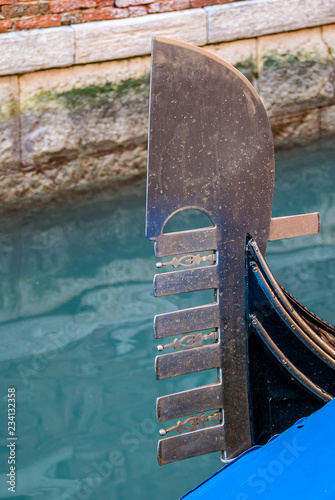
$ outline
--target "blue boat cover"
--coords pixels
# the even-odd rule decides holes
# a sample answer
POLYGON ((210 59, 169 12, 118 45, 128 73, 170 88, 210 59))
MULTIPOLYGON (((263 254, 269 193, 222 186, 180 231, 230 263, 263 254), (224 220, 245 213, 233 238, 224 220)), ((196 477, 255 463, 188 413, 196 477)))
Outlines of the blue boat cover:
POLYGON ((249 500, 254 499, 281 500, 302 499, 306 500, 327 499, 335 499, 335 399, 326 405, 320 410, 308 417, 300 420, 286 431, 271 440, 262 447, 254 447, 220 470, 210 478, 181 498, 189 500, 249 500))

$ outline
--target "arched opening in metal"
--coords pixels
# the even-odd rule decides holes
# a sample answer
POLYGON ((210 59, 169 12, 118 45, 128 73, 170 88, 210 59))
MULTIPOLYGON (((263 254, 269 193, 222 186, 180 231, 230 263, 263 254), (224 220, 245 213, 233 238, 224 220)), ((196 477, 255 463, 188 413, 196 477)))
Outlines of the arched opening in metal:
POLYGON ((168 233, 184 231, 199 229, 214 226, 212 219, 204 212, 198 209, 192 209, 183 209, 172 215, 167 221, 164 226, 163 233, 168 233))

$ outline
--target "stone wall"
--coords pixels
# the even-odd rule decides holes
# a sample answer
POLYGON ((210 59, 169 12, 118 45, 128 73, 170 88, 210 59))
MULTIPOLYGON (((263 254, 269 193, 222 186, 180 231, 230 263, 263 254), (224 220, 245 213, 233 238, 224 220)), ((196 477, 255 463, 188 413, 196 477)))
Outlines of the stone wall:
MULTIPOLYGON (((49 61, 49 53, 44 60, 42 52, 35 54, 35 60, 22 58, 23 69, 20 74, 11 74, 11 64, 3 64, 0 84, 0 201, 7 202, 33 195, 54 193, 67 188, 92 186, 143 174, 146 168, 150 57, 145 56, 122 59, 115 43, 114 60, 90 63, 87 58, 99 61, 99 57, 110 58, 112 38, 117 36, 120 21, 108 21, 104 27, 106 38, 91 38, 87 35, 86 58, 80 45, 76 44, 76 49, 85 64, 38 70, 49 61), (107 53, 102 50, 104 44, 108 48, 107 53), (117 23, 112 31, 111 23, 117 23)), ((202 24, 204 8, 179 13, 161 14, 153 17, 163 16, 166 23, 159 31, 172 37, 199 44, 235 65, 255 86, 264 103, 270 118, 276 145, 284 145, 299 142, 326 132, 335 132, 334 68, 335 64, 335 24, 278 33, 278 21, 276 16, 264 26, 264 18, 252 32, 266 32, 262 35, 239 40, 214 43, 224 36, 217 21, 223 10, 211 14, 216 30, 205 32, 202 24)), ((123 40, 130 39, 128 54, 132 51, 149 52, 147 28, 137 24, 136 30, 125 32, 123 40)), ((259 0, 207 8, 215 10, 225 8, 226 17, 247 4, 253 4, 253 9, 260 4, 283 5, 277 0, 259 0)), ((57 66, 62 56, 62 48, 67 46, 60 36, 58 56, 53 63, 57 66)), ((240 33, 241 26, 236 23, 226 29, 230 32, 228 39, 234 38, 233 27, 240 33)), ((35 36, 35 43, 42 30, 26 33, 35 36)), ((18 34, 0 35, 0 49, 3 38, 18 34)), ((56 38, 57 33, 50 29, 46 31, 56 38)), ((19 53, 16 67, 20 67, 19 53)))
POLYGON ((57 27, 106 20, 138 17, 152 14, 190 9, 212 5, 229 3, 235 0, 53 0, 49 1, 41 0, 0 0, 0 33, 28 29, 57 27))
MULTIPOLYGON (((0 33, 34 29, 48 28, 73 25, 115 19, 128 19, 160 13, 212 6, 239 2, 244 0, 49 0, 0 0, 0 33)), ((331 8, 332 0, 293 0, 294 2, 307 3, 309 7, 316 4, 319 12, 331 8)), ((282 13, 286 18, 287 12, 291 11, 292 0, 281 0, 282 8, 282 13)), ((214 22, 222 29, 220 25, 221 21, 220 16, 215 15, 214 22)), ((245 32, 243 20, 237 21, 245 32)), ((222 16, 226 18, 226 14, 219 11, 222 16)), ((255 14, 262 17, 262 11, 255 14)), ((309 17, 308 9, 305 18, 309 17)))

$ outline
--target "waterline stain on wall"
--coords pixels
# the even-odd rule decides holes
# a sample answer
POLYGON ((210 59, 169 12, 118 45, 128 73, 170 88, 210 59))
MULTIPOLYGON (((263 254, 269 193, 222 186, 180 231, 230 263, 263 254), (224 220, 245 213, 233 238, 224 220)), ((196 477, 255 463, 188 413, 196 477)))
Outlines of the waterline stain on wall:
POLYGON ((139 79, 132 78, 116 83, 107 83, 103 85, 92 85, 80 88, 74 88, 71 90, 59 93, 50 91, 43 91, 30 101, 25 103, 25 109, 34 108, 43 104, 50 105, 51 102, 58 102, 61 107, 69 109, 72 112, 80 112, 88 107, 104 105, 112 100, 122 99, 132 93, 136 95, 139 94, 149 97, 150 75, 148 72, 139 79))

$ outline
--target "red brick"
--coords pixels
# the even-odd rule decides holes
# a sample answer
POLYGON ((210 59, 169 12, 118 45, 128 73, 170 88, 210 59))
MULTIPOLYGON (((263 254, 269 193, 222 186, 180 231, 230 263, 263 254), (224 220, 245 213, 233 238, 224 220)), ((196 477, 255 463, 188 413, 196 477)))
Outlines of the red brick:
POLYGON ((0 5, 8 5, 13 3, 13 0, 0 0, 0 5))
POLYGON ((54 1, 50 2, 50 12, 55 13, 67 12, 75 10, 82 8, 91 8, 96 6, 96 4, 95 0, 62 0, 58 1, 54 1))
POLYGON ((132 6, 128 8, 129 13, 129 17, 137 17, 147 15, 148 12, 147 11, 146 7, 142 5, 143 6, 132 6))
POLYGON ((47 15, 45 16, 33 17, 33 18, 15 21, 15 28, 20 30, 23 29, 44 28, 49 27, 56 27, 61 25, 61 15, 47 15))
POLYGON ((190 7, 190 0, 159 0, 154 2, 148 6, 148 13, 150 14, 155 13, 159 13, 173 11, 189 9, 190 7))
POLYGON ((105 7, 110 6, 114 7, 115 3, 115 1, 113 0, 96 0, 96 3, 97 7, 105 7))
POLYGON ((32 2, 36 2, 36 0, 18 0, 18 2, 25 2, 23 3, 32 2))
POLYGON ((0 20, 0 33, 6 32, 10 30, 12 26, 12 21, 10 20, 0 20))
POLYGON ((191 8, 197 8, 214 5, 230 3, 236 0, 190 0, 191 6, 191 8))
POLYGON ((115 4, 116 6, 121 8, 124 7, 140 5, 147 4, 152 2, 152 0, 115 0, 115 4))
POLYGON ((15 4, 10 6, 6 6, 1 9, 5 17, 11 17, 34 16, 43 15, 48 11, 49 5, 48 3, 38 3, 34 4, 15 4))
POLYGON ((108 7, 104 9, 99 9, 91 11, 84 12, 84 17, 85 21, 96 21, 114 19, 118 19, 128 17, 128 9, 108 8, 108 7))
POLYGON ((81 11, 74 11, 76 12, 65 13, 61 15, 61 19, 62 25, 67 25, 78 24, 84 22, 83 12, 81 11))

